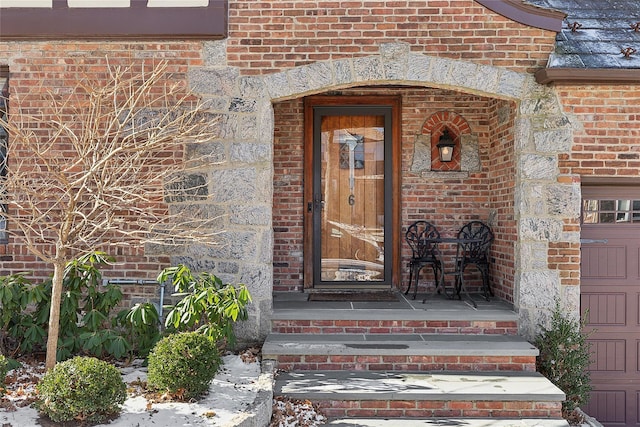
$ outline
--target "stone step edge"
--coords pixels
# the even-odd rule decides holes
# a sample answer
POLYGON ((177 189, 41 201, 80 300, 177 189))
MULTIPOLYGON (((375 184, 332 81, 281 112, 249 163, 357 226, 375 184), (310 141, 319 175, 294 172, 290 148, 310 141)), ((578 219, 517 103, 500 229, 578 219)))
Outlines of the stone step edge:
POLYGON ((297 309, 278 309, 273 311, 272 320, 295 321, 319 321, 323 320, 356 321, 423 321, 427 322, 440 321, 483 322, 518 322, 518 315, 514 311, 496 310, 486 310, 469 313, 464 312, 464 318, 461 318, 461 312, 456 310, 441 310, 437 309, 429 310, 356 310, 322 309, 307 310, 297 309))
POLYGON ((395 418, 391 419, 371 418, 345 418, 340 417, 336 418, 329 418, 325 425, 335 427, 433 427, 459 426, 470 427, 569 427, 569 423, 564 419, 519 418, 464 418, 460 417, 444 418, 395 418))
POLYGON ((327 400, 340 400, 344 401, 361 400, 462 401, 523 402, 563 402, 566 398, 565 393, 538 372, 417 372, 353 371, 298 371, 279 373, 276 379, 274 395, 308 399, 312 401, 327 400))
POLYGON ((539 350, 520 336, 503 335, 469 336, 454 334, 401 334, 389 335, 369 334, 352 334, 330 335, 304 334, 271 333, 267 337, 262 347, 262 355, 264 359, 274 359, 281 355, 396 355, 405 356, 409 355, 432 356, 498 356, 535 357, 539 355, 539 350))

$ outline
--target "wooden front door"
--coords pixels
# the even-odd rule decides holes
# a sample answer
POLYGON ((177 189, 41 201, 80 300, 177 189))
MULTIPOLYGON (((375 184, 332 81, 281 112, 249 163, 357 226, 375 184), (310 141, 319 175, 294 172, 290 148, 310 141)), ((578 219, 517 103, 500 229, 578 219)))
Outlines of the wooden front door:
POLYGON ((319 96, 305 99, 305 202, 306 208, 305 231, 305 288, 390 288, 397 282, 399 251, 398 247, 400 143, 399 120, 400 100, 396 97, 341 97, 319 96))
POLYGON ((606 427, 619 427, 637 426, 640 422, 640 189, 633 187, 585 187, 583 191, 583 220, 581 236, 581 313, 588 309, 587 328, 593 332, 589 340, 592 345, 592 361, 590 368, 593 389, 588 405, 583 408, 586 413, 594 417, 606 427))

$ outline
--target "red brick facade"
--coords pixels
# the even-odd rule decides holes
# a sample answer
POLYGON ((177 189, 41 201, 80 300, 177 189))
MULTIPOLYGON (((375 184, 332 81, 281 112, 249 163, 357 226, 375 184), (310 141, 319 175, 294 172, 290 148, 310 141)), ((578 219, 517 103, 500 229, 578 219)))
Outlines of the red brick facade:
POLYGON ((277 2, 243 0, 230 1, 228 59, 229 65, 237 67, 247 74, 259 74, 282 70, 318 61, 376 54, 381 43, 405 42, 410 44, 412 52, 465 60, 507 68, 518 71, 532 72, 544 66, 554 44, 554 32, 524 26, 489 10, 471 0, 414 1, 306 1, 300 0, 277 2))
MULTIPOLYGON (((9 65, 11 106, 17 109, 18 105, 27 112, 42 112, 44 117, 51 113, 46 110, 50 104, 49 96, 61 98, 77 89, 79 81, 94 82, 105 81, 109 67, 133 67, 132 72, 138 72, 145 68, 149 70, 158 62, 166 59, 170 63, 168 70, 169 83, 186 80, 186 73, 189 67, 202 65, 202 44, 198 42, 166 42, 156 43, 130 42, 24 42, 17 43, 0 41, 0 63, 9 65)), ((105 270, 105 277, 135 279, 153 279, 161 269, 170 265, 169 256, 145 256, 143 248, 131 247, 106 249, 112 255, 116 257, 117 264, 105 270)), ((35 279, 46 278, 52 273, 51 269, 38 260, 23 247, 10 240, 9 245, 0 245, 1 263, 0 274, 5 275, 21 271, 32 272, 35 279)), ((135 290, 143 295, 152 295, 158 290, 154 288, 135 290)), ((11 148, 13 156, 20 156, 16 146, 11 148)), ((73 117, 70 112, 64 119, 73 122, 73 117)), ((124 291, 134 291, 132 286, 124 291)))
MULTIPOLYGON (((303 185, 303 96, 335 90, 345 94, 400 94, 402 98, 402 146, 401 231, 413 220, 429 218, 447 235, 452 235, 466 220, 495 218, 491 278, 496 297, 515 302, 519 299, 515 292, 522 255, 515 249, 520 236, 517 200, 519 167, 516 131, 533 132, 517 123, 519 115, 532 115, 549 108, 532 123, 544 129, 568 118, 574 135, 571 149, 558 155, 558 184, 570 185, 579 183, 583 177, 639 178, 640 150, 636 141, 640 126, 640 90, 637 85, 562 86, 530 90, 553 100, 550 104, 526 105, 515 96, 478 89, 461 81, 463 88, 435 79, 431 82, 350 81, 317 88, 302 88, 291 97, 268 96, 274 110, 273 156, 273 291, 301 291, 303 284, 303 185), (459 133, 477 135, 481 171, 470 171, 467 177, 449 177, 412 172, 415 137, 436 126, 428 121, 444 112, 469 127, 459 133), (552 103, 558 101, 564 111, 555 111, 552 103)), ((534 87, 533 72, 545 66, 555 43, 555 33, 519 23, 496 13, 471 0, 407 1, 279 1, 229 0, 228 37, 222 41, 200 40, 0 40, 0 65, 9 66, 12 104, 47 114, 46 100, 24 102, 20 99, 31 90, 51 90, 55 95, 69 92, 80 79, 104 80, 108 67, 122 66, 149 67, 161 60, 169 61, 170 81, 191 84, 189 71, 233 69, 238 79, 213 81, 207 95, 216 106, 235 105, 238 91, 246 90, 244 78, 267 76, 299 69, 308 64, 380 55, 383 43, 400 43, 412 53, 456 60, 453 64, 487 65, 487 73, 508 70, 530 78, 522 87, 534 87)), ((561 285, 579 285, 580 249, 576 240, 569 242, 548 241, 546 263, 550 271, 558 274, 561 285)), ((151 279, 170 262, 168 257, 144 256, 137 247, 115 253, 119 263, 111 274, 115 277, 151 279)), ((37 278, 47 277, 50 271, 23 248, 12 243, 0 247, 0 274, 31 270, 37 278)), ((224 143, 255 141, 241 134, 245 110, 232 110, 236 135, 220 135, 224 143)), ((564 218, 563 233, 580 233, 579 218, 564 218)), ((401 243, 402 285, 406 284, 408 248, 401 243)), ((236 274, 239 268, 223 259, 219 264, 236 274)), ((267 237, 260 243, 267 248, 271 242, 267 237)))

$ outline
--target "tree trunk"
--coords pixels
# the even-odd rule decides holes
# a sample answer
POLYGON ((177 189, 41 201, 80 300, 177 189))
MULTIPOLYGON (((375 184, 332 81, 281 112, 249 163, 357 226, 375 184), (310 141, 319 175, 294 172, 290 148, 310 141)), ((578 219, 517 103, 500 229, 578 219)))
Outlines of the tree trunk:
POLYGON ((54 272, 52 281, 51 300, 48 332, 46 352, 46 362, 45 364, 46 370, 50 370, 55 366, 56 362, 57 346, 59 334, 59 327, 60 311, 63 283, 65 264, 58 262, 54 264, 54 272))

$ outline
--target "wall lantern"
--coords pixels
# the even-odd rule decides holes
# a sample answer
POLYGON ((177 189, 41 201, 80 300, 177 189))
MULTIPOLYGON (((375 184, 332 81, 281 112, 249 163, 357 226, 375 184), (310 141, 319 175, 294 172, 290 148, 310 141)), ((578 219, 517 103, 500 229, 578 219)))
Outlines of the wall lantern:
POLYGON ((449 133, 448 129, 445 128, 444 132, 440 137, 437 146, 439 151, 440 161, 443 162, 448 162, 452 161, 455 144, 449 133))

